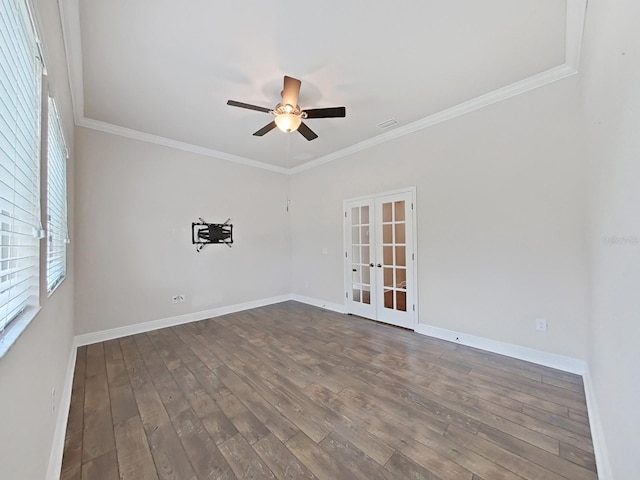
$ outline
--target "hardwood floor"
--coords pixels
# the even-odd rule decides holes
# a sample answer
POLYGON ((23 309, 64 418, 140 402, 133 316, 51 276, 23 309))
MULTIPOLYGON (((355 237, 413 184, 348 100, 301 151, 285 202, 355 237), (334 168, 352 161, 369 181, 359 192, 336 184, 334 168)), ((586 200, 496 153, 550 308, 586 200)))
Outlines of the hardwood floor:
POLYGON ((597 478, 582 381, 578 376, 439 340, 356 317, 336 314, 291 301, 199 322, 81 347, 78 351, 62 469, 62 479, 178 479, 371 479, 488 480, 511 479, 549 480, 597 478))

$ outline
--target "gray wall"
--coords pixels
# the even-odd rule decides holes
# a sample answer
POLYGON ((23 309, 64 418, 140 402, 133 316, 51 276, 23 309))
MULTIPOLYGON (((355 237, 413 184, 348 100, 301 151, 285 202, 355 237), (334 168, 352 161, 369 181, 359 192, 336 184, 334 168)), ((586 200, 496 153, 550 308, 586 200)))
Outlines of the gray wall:
POLYGON ((587 253, 585 243, 586 216, 584 171, 580 145, 579 98, 574 77, 301 173, 292 177, 292 287, 296 294, 342 304, 343 294, 342 200, 409 186, 417 186, 417 245, 420 323, 585 360, 587 340, 587 253), (547 318, 550 329, 545 333, 535 331, 535 318, 547 318), (328 248, 330 254, 322 255, 322 248, 328 248))
POLYGON ((77 236, 76 301, 77 333, 89 333, 282 295, 290 293, 290 241, 287 202, 290 178, 285 175, 82 128, 77 130, 77 156, 82 159, 77 165, 77 236), (234 229, 234 243, 232 248, 222 245, 208 245, 198 254, 191 242, 191 225, 199 216, 211 223, 221 223, 230 218, 234 229), (171 296, 185 293, 186 303, 172 304, 171 296))

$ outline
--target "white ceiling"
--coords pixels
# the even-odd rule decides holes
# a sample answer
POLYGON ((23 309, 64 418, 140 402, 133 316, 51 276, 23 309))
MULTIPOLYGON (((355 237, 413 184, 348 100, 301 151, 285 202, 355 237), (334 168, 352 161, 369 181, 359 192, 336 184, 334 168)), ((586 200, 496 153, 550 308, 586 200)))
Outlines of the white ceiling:
POLYGON ((62 13, 77 124, 278 170, 288 170, 336 158, 349 152, 449 118, 576 72, 570 57, 577 57, 581 32, 579 0, 397 0, 389 2, 331 0, 308 2, 286 0, 229 2, 158 0, 62 0, 62 13), (251 134, 272 120, 269 114, 227 106, 227 99, 273 108, 279 101, 285 73, 302 81, 299 103, 302 108, 346 106, 347 118, 306 120, 320 138, 308 143, 298 132, 288 134, 275 130, 260 138, 251 134), (375 125, 391 118, 397 119, 396 132, 382 130, 375 125))

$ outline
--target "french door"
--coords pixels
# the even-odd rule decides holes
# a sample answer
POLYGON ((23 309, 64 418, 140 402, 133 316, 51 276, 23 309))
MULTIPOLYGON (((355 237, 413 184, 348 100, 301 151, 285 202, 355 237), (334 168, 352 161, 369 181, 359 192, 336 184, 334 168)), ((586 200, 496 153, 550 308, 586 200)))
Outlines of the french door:
POLYGON ((414 224, 415 220, 414 201, 415 190, 398 192, 345 201, 345 304, 347 312, 368 318, 414 330, 416 310, 416 281, 414 239, 414 224))

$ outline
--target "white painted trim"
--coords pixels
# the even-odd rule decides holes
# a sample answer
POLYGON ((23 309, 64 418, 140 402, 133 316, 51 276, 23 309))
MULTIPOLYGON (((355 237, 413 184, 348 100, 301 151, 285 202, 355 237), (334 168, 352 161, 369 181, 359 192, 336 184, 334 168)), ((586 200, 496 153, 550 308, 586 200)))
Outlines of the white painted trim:
MULTIPOLYGON (((76 359, 77 348, 81 346, 148 331, 182 324, 291 300, 343 314, 346 313, 344 305, 295 294, 289 294, 172 317, 103 331, 75 336, 68 361, 66 376, 61 397, 47 473, 47 480, 58 480, 61 468, 76 359)), ((585 362, 575 359, 528 348, 418 323, 414 332, 421 334, 477 348, 583 376, 587 407, 599 478, 605 480, 613 480, 593 384, 585 362)))
POLYGON ((213 309, 136 324, 128 326, 79 335, 74 338, 67 366, 65 381, 62 389, 58 413, 50 455, 46 480, 58 480, 60 477, 68 417, 71 400, 74 373, 78 347, 131 335, 206 319, 237 312, 292 300, 341 313, 345 313, 342 305, 302 296, 287 294, 213 309))
POLYGON ((67 59, 75 121, 77 125, 164 146, 285 174, 293 175, 400 137, 446 121, 492 104, 576 74, 578 70, 587 4, 587 0, 567 0, 567 7, 565 33, 565 59, 563 64, 434 114, 414 122, 292 168, 286 168, 215 150, 90 119, 84 116, 84 92, 82 70, 82 50, 80 29, 78 0, 59 0, 65 49, 67 59))
POLYGON ((576 74, 577 70, 566 64, 564 64, 541 73, 532 76, 507 86, 493 91, 393 130, 331 153, 293 168, 285 168, 216 150, 179 141, 83 117, 76 119, 76 125, 141 141, 164 146, 237 163, 290 175, 296 174, 353 154, 452 119, 501 101, 576 74))
POLYGON ((613 480, 613 476, 610 463, 596 397, 595 390, 587 363, 581 360, 516 345, 498 341, 419 323, 415 331, 421 334, 481 349, 487 351, 534 363, 540 365, 553 368, 582 376, 592 439, 597 467, 598 476, 599 480, 613 480))
POLYGON ((353 197, 349 198, 343 200, 343 211, 346 207, 346 204, 352 202, 366 200, 381 196, 393 195, 411 192, 413 195, 415 201, 417 187, 414 185, 382 192, 375 191, 370 194, 357 197, 353 197))
POLYGON ((412 212, 413 246, 412 256, 413 268, 413 302, 414 307, 413 316, 414 321, 413 330, 415 331, 419 324, 419 308, 420 298, 418 266, 419 257, 418 250, 418 238, 417 209, 418 205, 417 190, 417 186, 412 186, 412 202, 413 200, 412 212))
MULTIPOLYGON (((345 314, 349 312, 350 308, 348 304, 346 292, 350 291, 349 284, 350 286, 349 276, 347 273, 347 261, 346 254, 349 244, 348 240, 349 236, 348 229, 351 228, 347 223, 348 213, 348 203, 356 200, 343 199, 343 205, 341 214, 342 216, 342 226, 343 248, 345 255, 343 258, 343 279, 344 307, 345 314)), ((369 197, 361 197, 365 199, 369 197)), ((372 235, 371 231, 369 235, 372 235)))
POLYGON ((197 321, 246 310, 291 300, 291 295, 282 295, 279 296, 256 300, 233 305, 219 307, 203 311, 195 312, 126 326, 79 335, 75 336, 76 346, 82 346, 137 334, 155 330, 197 321))
POLYGON ((46 480, 59 480, 60 477, 69 411, 71 401, 73 380, 77 353, 77 344, 74 338, 69 356, 64 384, 62 390, 58 407, 58 412, 48 467, 46 480))
POLYGON ((295 294, 290 295, 290 300, 296 301, 302 303, 324 309, 344 314, 346 313, 344 305, 313 298, 295 294))
POLYGON ((583 375, 586 370, 586 364, 584 361, 560 355, 481 337, 419 323, 415 331, 421 334, 499 354, 526 361, 563 371, 579 375, 583 375))
POLYGON ((292 295, 281 295, 281 296, 266 298, 234 305, 226 306, 199 312, 166 318, 92 333, 74 336, 67 366, 65 381, 61 394, 57 419, 52 444, 47 472, 46 480, 58 480, 60 477, 68 417, 71 400, 74 373, 78 347, 140 333, 210 318, 236 312, 287 301, 292 299, 292 295))
POLYGON ((588 415, 592 440, 597 468, 598 480, 613 480, 613 476, 612 472, 605 440, 605 439, 594 386, 588 366, 583 375, 583 380, 587 406, 588 415))
POLYGON ((6 326, 4 330, 0 330, 0 360, 7 353, 17 340, 27 328, 41 310, 41 306, 27 306, 24 311, 6 326))
POLYGON ((253 160, 240 156, 219 151, 204 147, 183 142, 160 136, 155 135, 83 117, 75 122, 79 126, 140 141, 168 147, 204 156, 225 160, 244 165, 276 172, 284 174, 289 174, 289 169, 253 160))
POLYGON ((565 64, 559 66, 499 89, 493 91, 406 125, 316 159, 290 169, 290 174, 296 174, 372 147, 460 116, 481 108, 573 75, 578 72, 572 67, 565 64))

